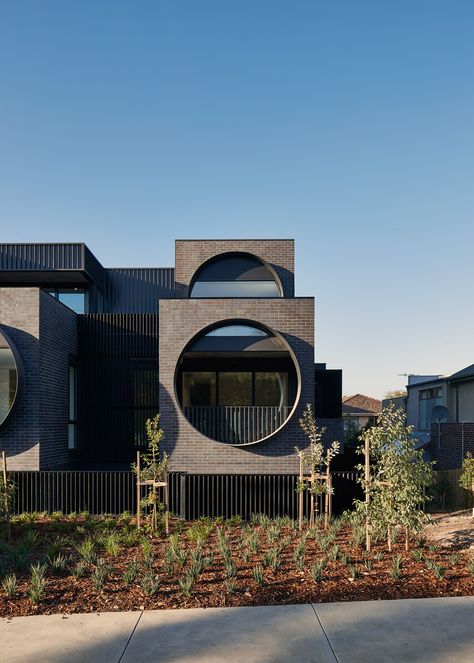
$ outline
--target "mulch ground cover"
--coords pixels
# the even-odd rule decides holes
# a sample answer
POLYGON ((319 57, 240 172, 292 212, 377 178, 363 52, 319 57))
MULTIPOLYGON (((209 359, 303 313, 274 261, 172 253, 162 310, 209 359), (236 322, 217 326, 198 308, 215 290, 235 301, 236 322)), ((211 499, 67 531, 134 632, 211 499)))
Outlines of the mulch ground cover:
POLYGON ((150 609, 295 604, 302 603, 474 595, 474 560, 467 550, 429 545, 422 540, 411 540, 409 552, 405 552, 403 537, 394 543, 392 552, 388 552, 386 540, 375 542, 369 555, 364 551, 363 530, 344 519, 334 521, 327 534, 321 522, 316 528, 299 532, 293 523, 285 519, 270 520, 256 516, 250 524, 203 520, 188 524, 171 519, 171 537, 155 536, 137 531, 131 518, 99 517, 73 515, 69 517, 18 518, 13 525, 11 542, 0 541, 0 616, 150 609), (44 586, 32 601, 31 564, 43 564, 44 586), (8 590, 8 578, 14 574, 16 580, 8 590))

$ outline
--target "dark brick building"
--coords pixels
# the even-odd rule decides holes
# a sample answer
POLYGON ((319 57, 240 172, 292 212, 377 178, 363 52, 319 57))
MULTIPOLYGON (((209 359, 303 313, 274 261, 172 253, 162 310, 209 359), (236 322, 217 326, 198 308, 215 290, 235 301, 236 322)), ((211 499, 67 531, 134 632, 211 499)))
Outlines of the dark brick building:
POLYGON ((141 268, 105 269, 84 244, 0 244, 0 449, 6 450, 10 469, 105 468, 128 467, 137 450, 145 446, 144 423, 159 410, 166 435, 164 444, 174 471, 201 474, 265 474, 294 473, 297 469, 294 447, 306 445, 298 421, 306 403, 312 403, 321 425, 327 426, 327 441, 342 440, 341 409, 341 373, 314 361, 314 299, 294 296, 294 244, 292 240, 177 240, 175 268, 141 268))

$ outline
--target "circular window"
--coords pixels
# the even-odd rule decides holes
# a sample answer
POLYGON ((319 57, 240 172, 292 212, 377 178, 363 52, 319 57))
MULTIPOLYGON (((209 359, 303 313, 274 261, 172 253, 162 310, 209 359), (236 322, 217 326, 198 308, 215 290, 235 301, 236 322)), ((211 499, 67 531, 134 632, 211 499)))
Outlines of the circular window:
POLYGON ((295 408, 299 392, 299 369, 295 358, 287 343, 279 335, 256 323, 238 321, 224 323, 205 330, 193 338, 181 354, 176 371, 175 384, 177 398, 184 415, 194 428, 207 437, 216 441, 233 445, 243 445, 256 443, 276 433, 287 421, 295 408))
POLYGON ((226 253, 211 259, 202 265, 193 278, 190 287, 190 298, 232 297, 237 298, 273 298, 282 297, 282 289, 277 275, 271 267, 255 256, 244 253, 226 253))
POLYGON ((4 332, 0 329, 0 426, 5 422, 13 407, 18 395, 19 377, 18 364, 11 343, 4 332))

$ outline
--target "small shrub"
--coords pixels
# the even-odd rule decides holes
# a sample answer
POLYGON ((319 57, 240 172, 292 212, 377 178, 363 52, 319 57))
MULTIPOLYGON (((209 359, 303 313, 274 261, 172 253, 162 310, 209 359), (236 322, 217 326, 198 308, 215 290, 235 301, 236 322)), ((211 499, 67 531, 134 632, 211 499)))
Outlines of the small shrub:
POLYGON ((29 553, 34 549, 38 536, 37 532, 31 529, 27 529, 19 543, 19 550, 24 553, 29 553))
POLYGON ((65 537, 57 537, 52 541, 50 542, 46 548, 45 553, 46 551, 46 556, 52 559, 62 552, 67 545, 69 545, 69 540, 65 537))
POLYGON ((72 567, 71 572, 74 577, 79 578, 83 577, 87 569, 87 564, 85 560, 81 559, 72 567))
POLYGON ((77 552, 82 559, 89 564, 95 564, 97 557, 95 550, 95 542, 91 538, 87 538, 80 544, 76 546, 77 552))
POLYGON ((173 575, 175 571, 175 556, 171 548, 167 546, 164 553, 164 570, 167 575, 173 575))
POLYGON ((2 582, 2 586, 8 598, 13 598, 16 590, 17 583, 17 579, 15 574, 9 574, 2 582))
POLYGON ((254 554, 258 554, 260 549, 260 540, 257 532, 252 532, 247 538, 246 544, 248 549, 254 554))
POLYGON ((321 560, 322 561, 316 562, 314 563, 311 568, 311 575, 314 582, 317 583, 321 581, 323 577, 323 572, 325 567, 325 563, 321 560))
POLYGON ((64 515, 62 511, 59 510, 57 511, 52 512, 50 517, 52 521, 56 522, 59 521, 64 518, 64 515))
POLYGON ((355 546, 361 546, 364 544, 365 540, 366 533, 364 528, 359 526, 352 529, 352 536, 351 538, 354 545, 355 546))
POLYGON ((60 553, 52 559, 48 557, 48 562, 54 571, 57 573, 63 572, 66 568, 67 564, 67 558, 62 554, 60 553))
POLYGON ((445 573, 445 569, 439 564, 434 560, 428 559, 426 559, 425 562, 426 567, 433 572, 433 573, 437 579, 441 579, 444 577, 445 573))
POLYGON ((155 595, 158 591, 161 583, 159 577, 155 575, 152 571, 148 570, 142 575, 140 582, 141 588, 146 595, 151 596, 155 595))
POLYGON ((373 557, 375 561, 382 561, 383 557, 383 553, 380 551, 378 551, 374 553, 373 557))
POLYGON ((227 524, 230 526, 237 526, 241 524, 242 519, 240 515, 235 515, 233 516, 227 520, 227 524))
POLYGON ((133 518, 132 514, 128 511, 125 511, 120 514, 118 518, 118 522, 124 525, 128 525, 132 522, 133 518))
POLYGON ((179 579, 179 583, 182 595, 188 598, 191 594, 194 586, 195 581, 193 577, 189 574, 185 574, 185 576, 179 579))
POLYGON ((390 572, 392 577, 396 579, 399 579, 402 575, 403 558, 401 555, 397 555, 392 559, 392 563, 390 572))
POLYGON ((225 563, 225 569, 226 575, 228 579, 231 579, 235 577, 237 573, 237 569, 236 566, 232 560, 228 559, 225 563))
POLYGON ((212 532, 213 528, 213 524, 209 518, 202 518, 192 524, 188 531, 188 537, 189 541, 193 542, 197 542, 198 540, 205 541, 209 538, 212 532))
POLYGON ((106 580, 110 573, 111 568, 105 559, 99 558, 93 571, 91 575, 92 582, 94 589, 98 592, 102 591, 106 580))
POLYGON ((328 557, 333 561, 337 561, 338 558, 340 553, 340 548, 338 545, 334 545, 328 552, 328 557))
POLYGON ((135 557, 128 565, 123 574, 123 580, 124 584, 129 585, 133 583, 136 579, 138 575, 139 571, 139 567, 138 562, 135 557))
POLYGON ((142 542, 141 547, 142 553, 145 566, 150 569, 153 567, 154 559, 154 550, 152 545, 148 539, 146 539, 142 542))
POLYGON ((116 534, 114 532, 103 537, 102 541, 102 545, 104 549, 107 554, 113 557, 117 557, 120 552, 120 545, 116 534))
POLYGON ((342 553, 339 554, 339 559, 341 563, 345 566, 348 566, 350 562, 350 560, 347 554, 342 552, 342 553))
POLYGON ((450 562, 453 566, 457 566, 459 563, 461 559, 461 555, 458 553, 454 553, 449 556, 449 560, 450 562))
POLYGON ((362 578, 362 573, 357 565, 349 565, 348 569, 349 573, 349 578, 354 581, 359 579, 362 578))
POLYGON ((264 570, 263 568, 259 563, 252 568, 252 576, 255 582, 261 587, 264 583, 264 570))
POLYGON ((420 562, 424 560, 425 556, 423 550, 422 550, 418 548, 413 550, 411 554, 414 561, 420 562))
POLYGON ((38 563, 35 565, 31 565, 30 569, 31 571, 29 596, 33 604, 37 604, 41 601, 46 585, 45 573, 46 569, 46 565, 42 565, 38 563))

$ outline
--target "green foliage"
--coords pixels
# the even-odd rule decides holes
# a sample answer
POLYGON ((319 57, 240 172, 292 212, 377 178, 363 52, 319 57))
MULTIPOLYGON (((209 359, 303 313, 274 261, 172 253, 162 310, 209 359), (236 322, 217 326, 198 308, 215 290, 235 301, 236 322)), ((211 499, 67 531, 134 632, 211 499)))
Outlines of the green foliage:
POLYGON ((80 560, 71 568, 71 572, 74 577, 79 578, 83 577, 87 569, 87 564, 84 560, 80 560))
POLYGON ((392 560, 391 570, 391 574, 393 578, 398 579, 401 577, 402 573, 403 561, 403 557, 400 555, 396 555, 392 560))
POLYGON ((265 577, 264 574, 264 570, 263 568, 259 563, 252 568, 252 576, 254 580, 259 586, 263 586, 265 577))
POLYGON ((30 580, 30 588, 29 595, 31 600, 33 604, 37 604, 41 601, 46 585, 45 573, 46 571, 46 565, 41 565, 39 562, 35 565, 31 565, 30 568, 31 575, 30 580))
POLYGON ((147 596, 151 596, 155 595, 158 591, 161 583, 159 577, 152 572, 151 570, 147 570, 141 577, 140 581, 140 585, 143 591, 147 596))
POLYGON ((191 595, 195 582, 193 575, 186 573, 183 577, 178 580, 183 596, 188 597, 191 595))
MULTIPOLYGON (((312 474, 317 474, 322 472, 322 468, 326 467, 328 462, 339 453, 340 444, 335 440, 327 450, 322 441, 326 428, 319 428, 316 422, 313 412, 311 404, 307 403, 302 417, 299 421, 301 427, 308 438, 310 443, 308 452, 295 447, 295 450, 303 465, 312 474)), ((331 493, 334 491, 324 481, 304 482, 298 481, 297 485, 296 492, 302 492, 306 490, 314 495, 320 495, 326 493, 331 493)))
POLYGON ((348 568, 349 574, 349 578, 354 581, 359 579, 362 578, 362 573, 360 569, 357 565, 349 565, 348 568))
POLYGON ((13 598, 16 590, 17 583, 17 579, 15 574, 9 574, 2 582, 2 587, 6 594, 8 598, 13 598))
POLYGON ((135 557, 128 565, 124 572, 122 577, 124 584, 129 585, 133 583, 137 579, 139 572, 139 566, 138 562, 135 557))
MULTIPOLYGON (((364 519, 368 516, 371 529, 388 530, 397 526, 405 527, 412 532, 418 532, 429 519, 422 509, 423 504, 429 499, 425 490, 432 484, 433 476, 432 463, 424 462, 422 450, 415 449, 415 441, 412 436, 412 427, 405 427, 405 416, 401 410, 396 410, 391 405, 382 411, 377 420, 377 425, 363 432, 360 438, 361 443, 368 441, 370 457, 370 476, 366 477, 364 462, 356 467, 363 474, 359 480, 365 491, 369 490, 370 500, 368 508, 365 501, 355 501, 356 512, 364 519)), ((363 443, 357 450, 360 455, 365 453, 365 447, 363 443)))
POLYGON ((106 535, 102 538, 102 545, 106 553, 114 557, 118 556, 121 550, 117 534, 115 533, 111 533, 106 535))
MULTIPOLYGON (((463 461, 462 468, 462 472, 459 481, 460 486, 467 490, 472 492, 472 497, 474 501, 474 458, 470 452, 467 452, 463 461)), ((474 514, 474 502, 473 504, 473 516, 474 514)))
POLYGON ((110 573, 112 569, 105 559, 99 558, 93 571, 91 575, 92 582, 94 589, 98 592, 102 591, 106 580, 110 573))
POLYGON ((67 557, 60 553, 52 558, 47 558, 49 564, 53 570, 57 573, 61 573, 66 569, 67 565, 67 557))
POLYGON ((429 559, 425 559, 425 564, 428 569, 432 571, 437 579, 441 579, 444 577, 445 573, 445 569, 439 564, 434 560, 429 559))
POLYGON ((326 563, 324 559, 314 563, 311 568, 311 575, 314 582, 317 583, 321 581, 323 577, 323 572, 326 566, 326 563))
POLYGON ((81 543, 76 546, 76 550, 79 555, 83 560, 89 564, 95 564, 97 556, 95 550, 95 543, 92 538, 87 538, 81 543))
MULTIPOLYGON (((159 427, 161 414, 157 413, 153 419, 147 419, 146 424, 146 431, 148 443, 147 452, 141 455, 141 460, 140 477, 142 481, 150 481, 159 482, 166 481, 170 465, 170 460, 166 453, 161 454, 160 444, 164 436, 164 431, 159 427)), ((150 485, 146 497, 140 501, 140 508, 151 508, 151 528, 153 532, 158 528, 158 513, 163 511, 164 505, 159 502, 157 489, 150 485)), ((132 469, 136 474, 138 470, 136 464, 132 464, 132 469)))

